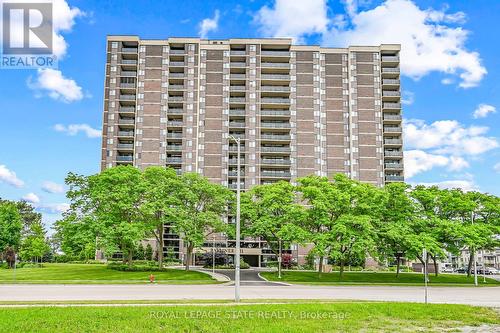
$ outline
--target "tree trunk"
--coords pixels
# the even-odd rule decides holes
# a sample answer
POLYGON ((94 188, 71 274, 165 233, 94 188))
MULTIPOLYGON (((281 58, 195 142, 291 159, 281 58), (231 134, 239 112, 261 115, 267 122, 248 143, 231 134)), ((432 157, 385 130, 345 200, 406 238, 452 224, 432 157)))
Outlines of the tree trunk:
POLYGON ((129 267, 133 266, 132 265, 133 255, 133 250, 131 249, 129 249, 128 253, 128 257, 127 262, 129 267))
POLYGON ((424 277, 424 279, 428 282, 429 282, 428 275, 429 277, 428 270, 429 264, 428 266, 429 258, 429 254, 427 254, 425 258, 425 264, 427 268, 425 272, 426 273, 424 277))
POLYGON ((344 277, 343 276, 344 270, 344 261, 342 258, 340 261, 340 278, 344 277))
POLYGON ((318 272, 318 276, 322 276, 321 275, 323 271, 323 262, 324 258, 325 257, 321 256, 319 258, 319 263, 318 267, 319 265, 318 272))
POLYGON ((436 256, 430 256, 432 257, 435 271, 435 276, 438 276, 438 272, 439 274, 438 269, 437 261, 436 258, 437 260, 436 256))
POLYGON ((400 272, 400 257, 399 255, 396 257, 397 261, 397 271, 396 276, 398 279, 400 272))
POLYGON ((471 248, 470 251, 470 253, 468 265, 467 270, 467 277, 470 277, 471 275, 472 268, 474 257, 474 252, 471 248))
POLYGON ((191 263, 192 255, 193 251, 193 247, 190 243, 187 247, 187 254, 185 262, 186 266, 185 265, 185 270, 188 271, 191 263))
POLYGON ((157 252, 158 258, 158 264, 160 269, 164 268, 163 267, 163 236, 164 226, 162 222, 157 228, 158 236, 157 252))

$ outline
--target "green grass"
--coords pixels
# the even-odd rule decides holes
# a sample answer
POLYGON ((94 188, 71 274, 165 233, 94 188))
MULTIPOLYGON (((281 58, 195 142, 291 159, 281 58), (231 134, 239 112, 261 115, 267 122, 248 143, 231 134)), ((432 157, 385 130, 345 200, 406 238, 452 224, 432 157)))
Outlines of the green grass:
POLYGON ((356 302, 352 303, 324 303, 237 305, 205 305, 147 306, 135 307, 129 306, 105 307, 52 307, 0 308, 0 331, 5 332, 156 332, 333 332, 431 332, 456 331, 465 326, 488 325, 486 330, 493 331, 499 328, 500 320, 499 314, 491 309, 459 305, 431 305, 408 303, 383 303, 356 302))
MULTIPOLYGON (((345 272, 341 279, 339 272, 324 273, 319 276, 317 272, 307 271, 283 271, 281 280, 276 272, 262 272, 261 275, 265 278, 271 281, 281 281, 289 283, 308 284, 312 284, 337 285, 341 284, 350 285, 360 284, 367 285, 375 284, 380 285, 423 285, 423 274, 417 273, 400 273, 400 277, 396 278, 396 273, 392 272, 345 272)), ((439 274, 436 278, 433 274, 429 274, 430 286, 461 285, 473 285, 474 281, 474 276, 469 277, 459 274, 439 274)), ((481 285, 500 286, 500 281, 489 278, 486 279, 486 283, 483 283, 482 277, 478 277, 478 281, 481 285)))
POLYGON ((193 271, 186 271, 179 269, 169 269, 159 272, 127 272, 108 269, 106 265, 98 264, 44 264, 44 268, 26 268, 16 269, 14 282, 14 273, 12 269, 0 269, 0 284, 20 283, 47 284, 103 284, 107 283, 120 284, 149 283, 149 277, 152 273, 158 283, 179 284, 193 284, 216 283, 209 275, 201 272, 193 271))

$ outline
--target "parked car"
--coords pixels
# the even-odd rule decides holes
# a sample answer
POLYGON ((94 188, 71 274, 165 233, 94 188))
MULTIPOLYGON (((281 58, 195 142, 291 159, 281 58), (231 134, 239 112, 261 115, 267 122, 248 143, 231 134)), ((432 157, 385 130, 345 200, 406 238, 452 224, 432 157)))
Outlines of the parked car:
POLYGON ((488 272, 489 270, 490 275, 496 275, 500 274, 500 271, 498 269, 494 268, 487 268, 488 272))
POLYGON ((459 273, 463 274, 467 272, 467 269, 463 267, 455 269, 455 273, 459 273))

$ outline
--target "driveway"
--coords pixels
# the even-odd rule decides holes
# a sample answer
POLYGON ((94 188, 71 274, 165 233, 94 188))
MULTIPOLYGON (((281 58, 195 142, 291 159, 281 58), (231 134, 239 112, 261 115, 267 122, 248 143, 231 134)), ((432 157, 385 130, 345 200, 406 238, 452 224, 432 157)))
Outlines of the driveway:
MULTIPOLYGON (((240 285, 243 286, 289 286, 285 283, 267 281, 260 277, 259 273, 267 270, 260 269, 251 268, 247 269, 240 269, 240 285)), ((228 277, 232 281, 225 285, 234 285, 235 273, 234 269, 216 269, 215 273, 223 275, 228 277)), ((213 271, 209 269, 199 269, 202 271, 209 272, 213 271)))

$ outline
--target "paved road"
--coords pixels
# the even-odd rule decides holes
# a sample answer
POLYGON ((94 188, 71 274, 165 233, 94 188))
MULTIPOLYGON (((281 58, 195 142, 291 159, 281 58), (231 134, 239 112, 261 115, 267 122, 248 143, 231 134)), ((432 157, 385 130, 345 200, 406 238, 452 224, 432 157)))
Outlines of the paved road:
MULTIPOLYGON (((0 301, 44 301, 67 300, 167 300, 207 300, 234 299, 234 287, 226 285, 163 285, 158 285, 0 285, 0 301)), ((241 295, 243 299, 306 299, 345 300, 399 301, 424 302, 424 289, 420 287, 360 286, 303 286, 296 285, 288 287, 276 286, 242 286, 241 295)), ((500 287, 429 287, 429 302, 434 303, 450 303, 500 307, 500 287)))
MULTIPOLYGON (((240 285, 243 286, 287 286, 287 284, 283 283, 266 281, 259 276, 260 271, 261 272, 265 270, 262 270, 250 268, 251 269, 242 269, 240 272, 240 285)), ((229 278, 232 282, 227 285, 234 285, 235 271, 231 269, 232 270, 215 270, 216 273, 223 275, 229 278)), ((210 271, 212 270, 207 270, 203 269, 203 271, 210 271)))

